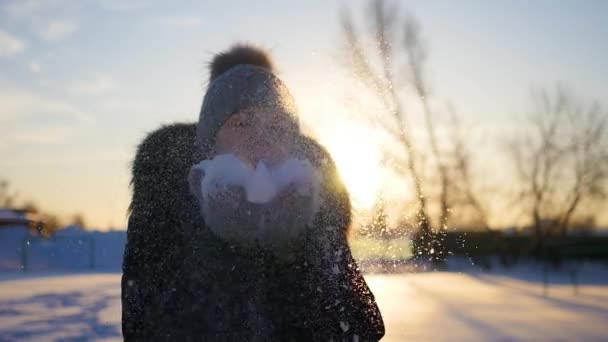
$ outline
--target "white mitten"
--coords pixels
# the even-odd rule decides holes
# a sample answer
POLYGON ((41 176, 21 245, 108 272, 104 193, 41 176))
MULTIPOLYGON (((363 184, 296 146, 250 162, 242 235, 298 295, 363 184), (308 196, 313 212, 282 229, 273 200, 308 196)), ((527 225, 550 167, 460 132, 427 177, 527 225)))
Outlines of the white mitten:
POLYGON ((199 199, 205 222, 216 235, 226 240, 247 244, 255 241, 269 249, 282 252, 288 249, 290 242, 297 238, 300 234, 312 221, 319 208, 320 175, 308 160, 288 159, 276 168, 270 169, 260 161, 254 170, 233 155, 220 155, 211 160, 203 161, 192 168, 190 179, 191 187, 199 199))

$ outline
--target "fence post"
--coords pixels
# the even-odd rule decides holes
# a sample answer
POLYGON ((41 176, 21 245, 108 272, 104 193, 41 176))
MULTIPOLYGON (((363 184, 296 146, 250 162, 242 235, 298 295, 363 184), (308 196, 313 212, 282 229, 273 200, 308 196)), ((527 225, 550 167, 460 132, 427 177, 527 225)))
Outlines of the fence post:
POLYGON ((23 239, 22 241, 21 258, 21 262, 23 272, 27 271, 28 256, 29 242, 29 236, 23 239))
POLYGON ((95 268, 95 240, 93 237, 89 237, 90 244, 91 248, 90 261, 90 268, 93 269, 95 268))

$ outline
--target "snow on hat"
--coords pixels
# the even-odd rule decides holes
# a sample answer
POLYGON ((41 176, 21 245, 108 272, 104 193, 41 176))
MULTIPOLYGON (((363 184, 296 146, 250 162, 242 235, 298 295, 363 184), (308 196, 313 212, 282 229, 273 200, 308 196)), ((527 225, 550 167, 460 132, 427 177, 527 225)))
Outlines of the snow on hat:
POLYGON ((216 55, 210 65, 210 82, 203 100, 197 131, 197 143, 203 154, 209 153, 220 128, 231 115, 240 111, 253 108, 259 108, 279 111, 287 115, 293 123, 294 129, 299 130, 296 105, 293 98, 284 82, 275 75, 273 65, 268 55, 261 49, 246 44, 237 44, 227 51, 216 55))

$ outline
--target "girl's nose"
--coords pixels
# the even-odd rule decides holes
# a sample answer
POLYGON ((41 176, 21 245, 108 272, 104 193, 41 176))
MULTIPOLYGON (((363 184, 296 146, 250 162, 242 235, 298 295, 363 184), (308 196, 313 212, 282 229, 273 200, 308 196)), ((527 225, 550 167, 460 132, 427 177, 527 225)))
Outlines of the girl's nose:
POLYGON ((247 158, 254 166, 260 161, 264 161, 266 164, 271 165, 279 163, 284 160, 287 156, 289 148, 283 132, 281 128, 275 126, 262 123, 259 123, 254 129, 250 131, 249 140, 247 144, 244 148, 247 154, 247 158))
POLYGON ((286 158, 286 153, 283 146, 269 142, 265 141, 266 142, 261 142, 255 146, 252 146, 251 155, 253 164, 256 165, 259 161, 263 161, 269 165, 273 165, 279 163, 286 158))

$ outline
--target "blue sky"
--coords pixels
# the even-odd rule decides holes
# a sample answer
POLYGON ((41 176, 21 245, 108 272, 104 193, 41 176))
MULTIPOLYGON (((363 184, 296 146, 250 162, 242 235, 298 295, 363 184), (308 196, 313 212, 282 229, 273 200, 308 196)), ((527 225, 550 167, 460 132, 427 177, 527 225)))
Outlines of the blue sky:
MULTIPOLYGON (((0 178, 8 179, 23 199, 33 199, 43 207, 67 216, 80 211, 93 225, 103 228, 110 226, 125 227, 129 195, 129 166, 137 144, 145 134, 163 123, 196 120, 206 85, 206 64, 213 55, 237 41, 251 41, 271 50, 282 78, 289 84, 300 107, 302 121, 323 139, 348 117, 342 100, 348 84, 343 78, 336 58, 339 41, 339 10, 348 6, 359 16, 365 7, 365 1, 113 1, 24 0, 0 2, 0 178)), ((402 1, 402 6, 420 19, 430 55, 428 67, 432 90, 437 97, 454 104, 469 124, 490 133, 514 123, 526 104, 531 87, 548 86, 561 81, 583 98, 604 100, 608 90, 608 1, 402 1)))

